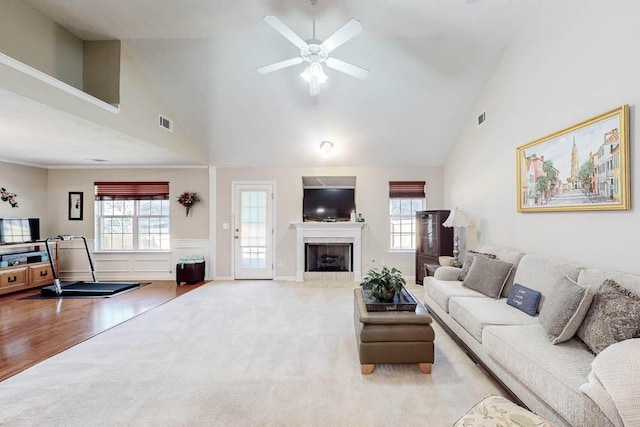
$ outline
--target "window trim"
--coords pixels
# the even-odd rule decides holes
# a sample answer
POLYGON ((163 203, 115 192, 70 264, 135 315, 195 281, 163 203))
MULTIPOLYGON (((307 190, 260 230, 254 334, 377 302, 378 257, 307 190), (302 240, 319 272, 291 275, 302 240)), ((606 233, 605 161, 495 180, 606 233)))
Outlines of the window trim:
MULTIPOLYGON (((94 221, 95 231, 95 253, 159 253, 171 251, 171 212, 170 205, 168 202, 168 211, 166 215, 140 215, 140 204, 142 201, 149 200, 153 201, 154 199, 143 198, 139 199, 98 199, 96 196, 95 205, 95 216, 94 221), (108 249, 103 247, 103 234, 100 230, 101 226, 101 222, 103 218, 132 218, 132 242, 133 248, 119 249, 108 249), (144 248, 139 247, 140 242, 139 221, 142 218, 166 218, 169 224, 168 241, 169 247, 156 249, 144 248), (107 216, 103 215, 102 203, 110 201, 130 201, 134 202, 133 215, 115 215, 107 216)), ((155 199, 160 201, 169 199, 155 199)), ((159 236, 165 235, 160 233, 159 236)))
MULTIPOLYGON (((408 253, 415 252, 416 248, 417 225, 415 211, 410 215, 393 215, 389 212, 389 251, 402 252, 408 253), (393 234, 392 225, 393 219, 399 219, 400 221, 409 219, 409 217, 412 224, 412 230, 410 234, 412 235, 411 243, 411 247, 408 248, 404 247, 394 247, 393 244, 394 236, 398 235, 398 233, 393 234)), ((418 211, 426 209, 426 197, 389 197, 389 209, 391 207, 392 200, 409 200, 413 205, 413 201, 420 200, 422 204, 418 211)), ((400 236, 408 234, 406 233, 399 233, 400 236)))

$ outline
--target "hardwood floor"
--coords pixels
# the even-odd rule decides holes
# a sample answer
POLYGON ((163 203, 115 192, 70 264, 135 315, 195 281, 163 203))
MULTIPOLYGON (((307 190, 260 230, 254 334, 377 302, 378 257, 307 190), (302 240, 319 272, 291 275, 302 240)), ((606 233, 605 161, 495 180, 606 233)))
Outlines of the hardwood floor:
POLYGON ((0 296, 0 382, 70 347, 194 289, 207 282, 202 282, 192 285, 177 286, 174 281, 155 281, 138 289, 109 298, 59 299, 23 299, 26 297, 39 294, 39 289, 31 290, 0 296))

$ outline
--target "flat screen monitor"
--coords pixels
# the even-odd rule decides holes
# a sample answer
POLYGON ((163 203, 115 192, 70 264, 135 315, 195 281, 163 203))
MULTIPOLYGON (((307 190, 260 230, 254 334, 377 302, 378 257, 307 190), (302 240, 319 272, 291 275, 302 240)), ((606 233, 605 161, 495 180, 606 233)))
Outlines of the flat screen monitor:
POLYGON ((0 244, 35 242, 40 239, 40 235, 39 218, 0 218, 0 244))
POLYGON ((311 189, 304 189, 303 206, 303 217, 304 221, 349 221, 351 212, 355 212, 355 189, 341 188, 315 188, 311 189))

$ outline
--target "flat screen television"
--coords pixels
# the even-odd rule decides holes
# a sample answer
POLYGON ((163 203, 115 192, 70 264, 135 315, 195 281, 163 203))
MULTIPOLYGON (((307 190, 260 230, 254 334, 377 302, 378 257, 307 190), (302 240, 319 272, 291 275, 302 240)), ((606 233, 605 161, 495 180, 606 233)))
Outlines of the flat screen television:
POLYGON ((33 242, 40 240, 40 233, 39 218, 0 218, 0 244, 22 243, 33 242))
POLYGON ((349 221, 351 212, 355 212, 355 189, 343 188, 309 188, 304 189, 303 204, 303 221, 349 221))

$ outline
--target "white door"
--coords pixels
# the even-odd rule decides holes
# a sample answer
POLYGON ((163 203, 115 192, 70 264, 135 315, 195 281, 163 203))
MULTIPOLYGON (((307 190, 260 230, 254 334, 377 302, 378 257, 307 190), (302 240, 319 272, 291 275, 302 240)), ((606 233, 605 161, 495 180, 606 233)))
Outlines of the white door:
POLYGON ((254 184, 234 183, 234 227, 233 231, 234 243, 234 279, 273 279, 273 184, 254 184))

